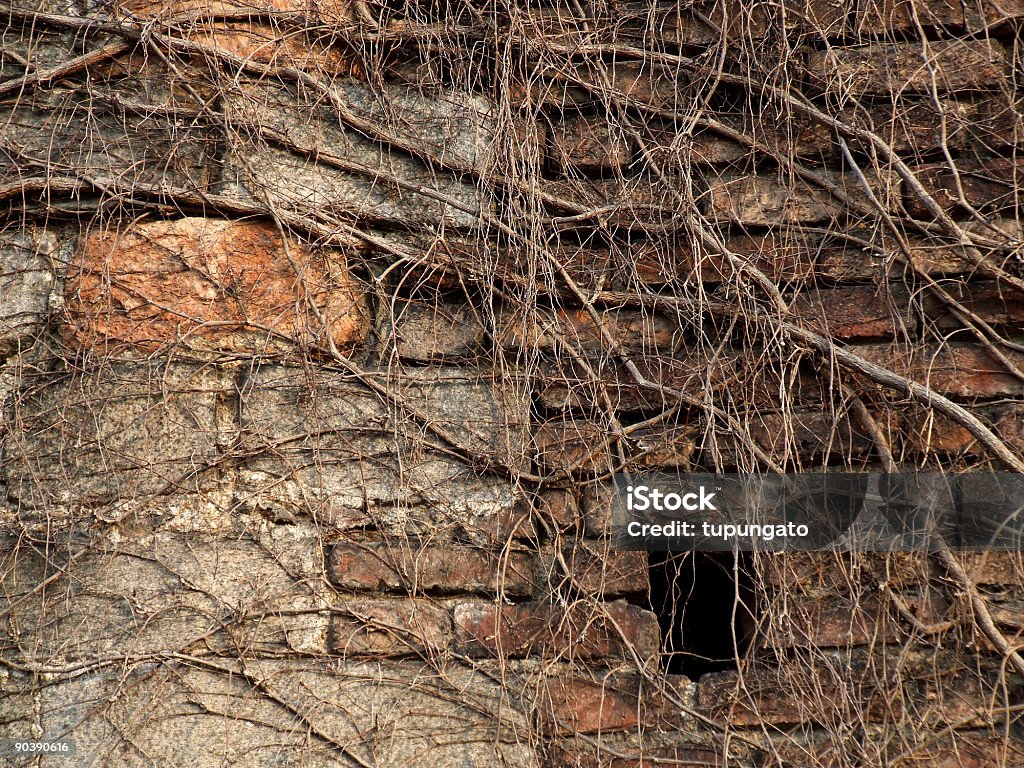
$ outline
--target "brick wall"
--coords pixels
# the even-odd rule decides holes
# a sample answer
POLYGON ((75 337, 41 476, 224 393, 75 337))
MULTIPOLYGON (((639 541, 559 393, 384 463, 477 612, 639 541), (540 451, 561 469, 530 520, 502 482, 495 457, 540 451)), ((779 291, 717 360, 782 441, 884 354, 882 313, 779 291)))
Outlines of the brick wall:
POLYGON ((669 670, 644 553, 613 552, 608 541, 608 477, 620 469, 879 470, 888 454, 903 467, 1024 470, 1021 39, 1024 5, 1014 2, 597 3, 580 5, 169 0, 15 3, 0 8, 0 206, 0 737, 73 738, 80 765, 695 766, 1024 766, 1020 723, 1024 675, 1013 654, 1023 627, 1022 563, 1016 554, 963 555, 959 570, 928 554, 755 556, 741 565, 754 590, 749 647, 731 668, 689 677, 669 670))

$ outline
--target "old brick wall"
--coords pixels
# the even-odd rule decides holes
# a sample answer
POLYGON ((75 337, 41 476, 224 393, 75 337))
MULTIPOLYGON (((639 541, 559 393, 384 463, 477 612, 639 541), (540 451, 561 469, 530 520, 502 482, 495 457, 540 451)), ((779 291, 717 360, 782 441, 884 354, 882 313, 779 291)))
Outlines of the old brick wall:
POLYGON ((622 468, 736 470, 1024 468, 1024 239, 1021 3, 932 0, 541 4, 268 0, 18 0, 2 7, 0 76, 0 738, 72 738, 78 754, 37 764, 116 766, 917 766, 1004 768, 1024 765, 1023 567, 1017 554, 759 555, 739 565, 753 585, 751 642, 733 668, 692 678, 669 671, 644 553, 613 552, 608 541, 608 477, 622 468))

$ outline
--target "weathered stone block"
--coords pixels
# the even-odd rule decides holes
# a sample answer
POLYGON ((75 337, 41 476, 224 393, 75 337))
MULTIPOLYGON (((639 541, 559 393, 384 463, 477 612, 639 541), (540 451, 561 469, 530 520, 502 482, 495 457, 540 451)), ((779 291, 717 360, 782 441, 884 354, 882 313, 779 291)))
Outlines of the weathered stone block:
MULTIPOLYGON (((849 647, 894 642, 900 638, 901 630, 895 615, 878 596, 866 594, 851 595, 846 591, 831 595, 810 597, 787 595, 784 602, 773 601, 773 609, 786 609, 786 621, 766 621, 763 646, 774 649, 801 647, 810 648, 849 647)), ((904 603, 922 623, 926 625, 944 620, 948 605, 936 595, 920 596, 902 595, 904 603)))
POLYGON ((529 403, 512 379, 495 380, 488 370, 443 368, 373 371, 368 374, 380 389, 375 392, 356 376, 328 373, 305 375, 297 370, 268 367, 256 371, 244 386, 241 405, 242 444, 250 457, 238 472, 239 493, 248 503, 314 514, 324 523, 340 529, 374 525, 388 530, 437 534, 467 528, 496 534, 507 523, 520 498, 506 472, 524 462, 529 403), (473 467, 498 463, 497 474, 482 473, 473 467))
POLYGON ((351 0, 116 0, 111 10, 130 13, 143 19, 159 18, 166 21, 176 17, 208 16, 220 16, 243 12, 274 15, 303 14, 323 22, 339 23, 352 20, 353 13, 351 0))
POLYGON ((619 100, 655 107, 671 107, 684 98, 687 90, 687 78, 670 67, 655 63, 619 59, 609 62, 591 61, 578 64, 566 62, 564 68, 542 63, 527 85, 516 83, 509 88, 509 97, 515 102, 529 102, 535 105, 547 105, 560 108, 585 106, 599 102, 603 94, 619 100))
POLYGON ((867 94, 894 95, 904 93, 930 93, 934 86, 940 92, 975 91, 998 91, 1006 89, 1010 74, 1008 54, 1002 44, 991 40, 969 40, 953 39, 928 42, 925 49, 920 42, 880 43, 857 47, 834 46, 825 51, 813 51, 808 54, 807 73, 812 84, 822 90, 854 97, 867 94))
POLYGON ((668 163, 670 167, 685 168, 694 163, 716 165, 744 163, 766 152, 785 157, 796 157, 811 163, 817 163, 836 154, 838 150, 830 128, 796 114, 780 114, 776 105, 760 104, 753 107, 757 118, 729 115, 713 115, 714 119, 726 128, 744 135, 757 143, 753 147, 711 127, 700 128, 690 136, 679 135, 669 130, 662 130, 654 125, 655 143, 649 147, 655 159, 668 163))
MULTIPOLYGON (((996 149, 1017 143, 1024 134, 1024 125, 1016 98, 1003 93, 985 94, 974 100, 963 98, 941 98, 937 101, 928 97, 905 96, 896 100, 890 105, 862 105, 845 111, 841 116, 846 122, 858 127, 871 130, 900 154, 908 153, 912 156, 933 152, 945 146, 952 150, 971 151, 996 149)), ((862 142, 851 140, 853 147, 860 147, 862 142)))
POLYGON ((916 32, 919 24, 923 28, 940 27, 966 28, 973 32, 997 28, 1024 15, 1024 4, 1017 0, 982 0, 965 4, 952 0, 872 0, 858 9, 853 26, 855 34, 882 35, 907 31, 916 32))
POLYGON ((22 180, 34 176, 52 183, 59 180, 68 185, 80 185, 82 176, 126 190, 137 186, 198 191, 208 190, 212 181, 211 130, 202 119, 179 108, 155 111, 151 114, 138 114, 152 105, 139 102, 141 94, 128 92, 123 86, 99 84, 89 91, 61 87, 32 91, 0 104, 0 142, 7 150, 8 156, 17 156, 17 165, 0 160, 0 171, 7 173, 17 172, 22 180))
POLYGON ((305 70, 320 76, 329 77, 344 73, 360 72, 360 67, 354 57, 344 55, 340 49, 326 44, 315 35, 298 32, 293 28, 285 29, 269 24, 250 20, 242 23, 220 22, 201 22, 190 26, 186 35, 189 41, 208 50, 213 56, 227 56, 239 61, 250 62, 271 67, 285 67, 305 70))
POLYGON ((47 736, 62 735, 77 742, 74 764, 88 764, 103 768, 139 768, 147 764, 250 768, 287 764, 321 768, 341 768, 355 763, 392 768, 415 765, 455 768, 489 765, 529 768, 540 766, 533 747, 528 745, 529 723, 510 707, 499 683, 459 667, 442 669, 415 661, 375 663, 340 662, 328 668, 322 661, 270 660, 246 657, 244 661, 219 658, 187 663, 169 662, 163 665, 130 659, 120 666, 101 666, 96 672, 58 677, 37 689, 28 675, 17 674, 0 680, 0 737, 23 738, 38 724, 47 736), (34 690, 40 718, 32 716, 34 690))
POLYGON ((938 26, 962 27, 965 19, 964 5, 957 0, 869 0, 857 9, 852 24, 855 34, 878 35, 886 35, 896 31, 910 30, 916 31, 918 24, 926 28, 938 26))
POLYGON ((226 160, 221 186, 228 190, 239 188, 259 200, 264 193, 290 210, 334 210, 370 220, 440 222, 459 227, 475 227, 486 202, 473 184, 439 168, 433 169, 406 151, 413 148, 427 160, 459 169, 483 172, 492 164, 495 126, 490 104, 474 96, 456 96, 447 101, 425 97, 405 86, 396 86, 381 96, 359 81, 339 79, 325 95, 261 83, 243 83, 225 99, 224 110, 230 125, 265 139, 246 152, 232 151, 226 160))
POLYGON ((554 474, 600 473, 607 472, 613 465, 610 447, 613 437, 600 425, 590 421, 556 419, 544 422, 534 429, 533 438, 535 449, 535 459, 540 468, 554 474))
POLYGON ((281 653, 324 654, 327 649, 327 601, 318 579, 322 569, 319 538, 312 526, 274 526, 229 539, 159 531, 142 533, 137 527, 129 537, 109 528, 104 535, 83 535, 83 529, 46 547, 19 547, 4 553, 2 575, 6 620, 0 636, 15 642, 31 660, 43 663, 55 657, 71 660, 118 654, 229 652, 244 647, 251 653, 281 653), (34 590, 47 579, 50 583, 45 591, 34 590))
POLYGON ((633 355, 632 359, 640 376, 640 381, 626 368, 603 359, 594 363, 589 372, 570 359, 559 358, 549 363, 538 378, 536 395, 542 405, 552 409, 574 408, 590 410, 605 400, 599 388, 604 387, 614 409, 629 412, 663 408, 679 401, 671 392, 677 391, 687 395, 722 392, 726 386, 734 385, 737 361, 736 354, 728 351, 713 356, 706 350, 682 347, 673 358, 657 355, 633 355))
POLYGON ((24 390, 17 399, 12 421, 19 428, 7 436, 5 464, 0 473, 8 482, 8 491, 24 511, 37 507, 50 523, 74 514, 82 505, 124 503, 156 494, 192 492, 220 454, 219 405, 234 387, 230 377, 214 366, 155 362, 111 363, 24 382, 24 390))
POLYGON ((364 293, 349 273, 343 254, 312 250, 297 242, 285 243, 273 224, 194 218, 140 223, 125 232, 95 231, 83 239, 68 274, 66 293, 69 341, 83 349, 108 349, 125 343, 148 351, 180 344, 191 348, 257 352, 308 344, 326 347, 329 339, 342 350, 362 341, 368 332, 369 321, 364 293))
POLYGON ((399 302, 394 306, 392 316, 385 321, 383 355, 387 357, 392 346, 400 358, 418 362, 438 362, 449 359, 479 357, 484 350, 485 332, 480 316, 472 307, 448 303, 429 304, 417 302, 399 302))
POLYGON ((566 580, 570 586, 598 599, 603 600, 624 595, 646 595, 650 587, 647 570, 647 552, 624 552, 612 550, 609 540, 594 541, 578 540, 563 550, 561 560, 569 570, 568 576, 557 571, 551 575, 552 580, 566 580))
POLYGON ((754 441, 773 456, 804 460, 823 457, 829 454, 841 456, 864 455, 872 446, 868 438, 858 432, 847 416, 825 412, 815 409, 800 409, 789 413, 762 413, 751 417, 750 434, 754 441))
POLYGON ((51 295, 57 285, 58 275, 62 268, 58 256, 59 242, 56 234, 43 228, 30 227, 20 231, 6 230, 0 234, 0 359, 16 353, 22 348, 30 345, 45 323, 50 309, 51 295))
POLYGON ((529 597, 540 585, 538 554, 522 550, 510 550, 504 553, 482 548, 472 548, 467 545, 420 543, 405 541, 340 541, 331 546, 327 564, 328 578, 334 586, 344 590, 406 592, 414 594, 427 593, 497 593, 518 597, 529 597))
POLYGON ((544 678, 540 692, 539 710, 545 730, 566 734, 595 733, 609 733, 633 729, 638 725, 651 728, 679 726, 684 717, 655 687, 637 675, 609 673, 590 675, 576 673, 555 675, 544 678))
POLYGON ((884 721, 898 713, 902 702, 893 700, 889 691, 875 689, 858 681, 856 686, 845 687, 835 678, 839 676, 832 670, 824 670, 818 679, 812 680, 801 675, 798 669, 781 668, 774 670, 749 669, 741 682, 736 672, 723 672, 703 676, 698 683, 698 706, 701 713, 720 722, 727 722, 736 727, 759 727, 765 725, 791 725, 808 722, 828 722, 846 715, 839 707, 848 707, 866 722, 884 721))
MULTIPOLYGON (((820 222, 843 216, 849 211, 847 203, 824 188, 799 179, 781 180, 770 176, 729 173, 708 179, 708 191, 700 197, 710 216, 718 220, 763 226, 820 222)), ((900 181, 894 174, 878 175, 871 174, 867 178, 873 194, 886 209, 893 210, 899 199, 900 181)), ((822 176, 837 187, 846 198, 859 205, 873 208, 858 178, 853 174, 838 174, 823 171, 822 176)))
POLYGON ((628 353, 652 353, 657 350, 669 351, 682 334, 678 320, 663 314, 644 313, 638 310, 610 310, 600 312, 600 326, 586 310, 565 309, 549 310, 537 307, 527 312, 509 309, 501 312, 496 321, 496 341, 503 347, 536 351, 557 351, 565 345, 589 355, 606 356, 613 353, 613 344, 609 343, 605 334, 613 340, 615 345, 628 353))
POLYGON ((331 621, 330 650, 345 657, 358 656, 399 656, 443 652, 448 648, 452 637, 452 622, 450 613, 446 609, 423 600, 399 599, 388 600, 346 599, 335 605, 331 621))
MULTIPOLYGON (((956 301, 981 320, 995 327, 1018 328, 1024 321, 1024 293, 1011 286, 1003 286, 995 281, 986 280, 976 282, 950 281, 943 285, 944 290, 956 301)), ((956 317, 950 307, 941 299, 930 293, 924 299, 924 309, 930 320, 936 323, 939 328, 947 331, 964 327, 963 321, 956 317)))

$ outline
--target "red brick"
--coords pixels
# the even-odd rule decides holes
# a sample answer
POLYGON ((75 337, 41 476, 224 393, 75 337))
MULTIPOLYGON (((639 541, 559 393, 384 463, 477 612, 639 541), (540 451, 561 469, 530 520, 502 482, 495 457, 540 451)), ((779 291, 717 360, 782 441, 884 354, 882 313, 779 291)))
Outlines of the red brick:
MULTIPOLYGON (((901 625, 874 594, 861 595, 855 600, 846 594, 837 593, 830 597, 817 595, 813 597, 790 595, 772 602, 763 637, 765 648, 782 648, 805 647, 811 648, 846 647, 892 642, 899 640, 901 625)), ((947 606, 938 596, 918 597, 904 595, 904 602, 923 624, 930 624, 944 619, 947 606)))
POLYGON ((892 95, 906 93, 930 93, 934 85, 939 92, 972 91, 998 91, 1007 88, 1010 73, 1008 54, 1001 44, 993 41, 952 39, 928 42, 931 67, 923 66, 921 42, 878 43, 865 46, 832 46, 826 51, 812 51, 808 57, 808 78, 815 87, 836 94, 855 96, 870 94, 892 95))
POLYGON ((463 603, 455 607, 456 638, 459 651, 475 656, 497 655, 511 657, 542 656, 546 658, 587 659, 606 657, 632 657, 633 652, 642 659, 652 659, 658 652, 660 631, 655 614, 624 602, 618 601, 599 605, 573 605, 567 608, 537 603, 502 605, 481 602, 463 603))
POLYGON ((662 424, 631 431, 628 438, 629 448, 627 452, 631 467, 689 469, 691 465, 691 460, 696 449, 697 429, 693 427, 680 427, 662 424))
MULTIPOLYGON (((1024 205, 1024 201, 1021 197, 1020 188, 1024 180, 1024 158, 990 158, 986 159, 963 159, 956 161, 957 174, 945 163, 915 168, 915 174, 927 192, 941 208, 947 211, 953 211, 961 208, 957 182, 958 175, 964 198, 969 206, 987 211, 1009 211, 1024 205)), ((908 212, 919 218, 931 218, 931 214, 920 200, 908 191, 905 202, 908 212)))
POLYGON ((449 647, 452 639, 452 621, 448 611, 422 600, 401 599, 387 600, 367 600, 344 600, 332 616, 329 641, 330 652, 346 656, 398 656, 443 651, 449 647))
POLYGON ((545 678, 538 707, 543 724, 548 730, 566 733, 605 733, 628 730, 639 724, 649 727, 669 726, 680 721, 678 709, 672 705, 638 675, 609 674, 601 680, 565 675, 545 678))
POLYGON ((839 151, 830 128, 797 115, 778 114, 770 105, 758 106, 763 112, 754 123, 745 125, 741 119, 715 115, 716 120, 730 130, 742 134, 756 142, 756 150, 748 142, 735 140, 726 133, 704 124, 691 135, 680 135, 672 129, 652 126, 653 139, 647 147, 656 159, 673 167, 686 167, 692 164, 720 165, 741 163, 764 151, 787 157, 796 157, 819 162, 826 157, 834 156, 839 151))
POLYGON ((724 3, 706 0, 697 6, 705 14, 720 28, 724 28, 724 35, 731 46, 744 45, 748 46, 768 36, 782 31, 783 21, 786 30, 799 30, 813 35, 815 39, 843 35, 846 19, 853 4, 852 0, 785 0, 776 6, 748 4, 738 0, 728 0, 724 3), (723 17, 723 9, 728 20, 723 17))
POLYGON ((872 450, 873 444, 845 416, 826 412, 812 408, 802 408, 786 413, 760 412, 750 417, 749 435, 760 447, 774 456, 805 460, 822 459, 828 454, 833 457, 863 455, 872 450))
POLYGON ((541 470, 556 475, 574 475, 578 473, 605 473, 614 466, 609 446, 609 432, 597 423, 588 420, 554 419, 538 425, 534 430, 535 459, 541 470))
POLYGON ((963 4, 958 0, 869 0, 858 8, 853 25, 855 34, 884 35, 897 31, 911 30, 916 32, 918 22, 924 27, 943 26, 963 27, 965 18, 963 4))
MULTIPOLYGON (((705 395, 709 392, 720 392, 730 385, 736 386, 736 355, 724 350, 712 360, 704 359, 711 355, 707 350, 690 350, 680 349, 675 356, 633 355, 632 360, 643 379, 656 386, 640 385, 625 365, 605 364, 596 366, 597 381, 574 361, 560 358, 548 364, 536 381, 536 394, 541 404, 552 409, 578 408, 590 411, 604 402, 598 390, 598 384, 606 389, 613 406, 619 411, 626 412, 661 409, 676 402, 675 398, 659 388, 675 389, 695 396, 705 395)), ((774 394, 771 399, 777 400, 778 395, 774 394)))
POLYGON ((178 17, 227 15, 240 12, 277 14, 303 14, 319 20, 337 22, 350 21, 353 16, 351 3, 346 0, 117 0, 116 7, 145 19, 178 17))
POLYGON ((191 41, 240 59, 274 67, 291 67, 332 76, 365 74, 356 56, 343 54, 342 49, 325 45, 320 40, 291 32, 266 24, 246 22, 242 23, 227 23, 197 24, 186 33, 191 41))
POLYGON ((1013 586, 1021 584, 1024 579, 1024 556, 1018 552, 993 552, 978 553, 960 553, 955 556, 962 561, 965 570, 974 582, 980 585, 1013 586))
POLYGON ((836 722, 855 709, 858 718, 868 722, 885 722, 900 718, 903 711, 903 701, 897 686, 883 690, 848 677, 840 679, 827 670, 812 671, 788 666, 775 669, 746 669, 742 676, 732 671, 702 676, 698 684, 698 707, 702 713, 718 722, 725 722, 738 727, 760 727, 764 725, 790 725, 808 722, 836 722))
POLYGON ((637 310, 605 311, 600 314, 601 325, 597 324, 587 310, 558 309, 533 311, 526 318, 520 313, 506 312, 499 316, 497 334, 499 344, 509 348, 557 352, 567 343, 572 349, 594 355, 606 354, 611 350, 602 332, 606 332, 624 351, 631 353, 658 350, 669 350, 681 332, 677 322, 664 315, 645 314, 637 310))
POLYGON ((340 589, 360 591, 403 591, 419 593, 494 593, 498 591, 510 596, 525 597, 533 594, 539 579, 537 557, 535 553, 517 550, 500 553, 453 543, 439 544, 415 544, 407 541, 381 542, 341 541, 331 547, 327 562, 327 575, 332 584, 340 589))
POLYGON ((980 13, 978 3, 971 3, 967 5, 967 25, 970 31, 983 31, 990 32, 1002 29, 1007 24, 1019 23, 1024 16, 1024 0, 982 0, 980 13))
POLYGON ((550 161, 556 170, 565 173, 578 172, 588 174, 594 174, 628 165, 632 152, 624 133, 604 119, 577 117, 554 123, 549 134, 550 146, 550 161))
POLYGON ((921 678, 922 696, 913 713, 915 719, 931 728, 941 725, 955 725, 959 728, 982 728, 991 722, 995 710, 1002 706, 1005 693, 1001 684, 996 684, 974 669, 947 669, 940 676, 926 675, 921 678))
POLYGON ((669 194, 665 185, 646 176, 634 175, 625 177, 560 179, 541 182, 540 190, 547 198, 558 201, 567 206, 587 212, 592 225, 603 224, 637 228, 644 224, 666 223, 677 215, 684 206, 682 199, 669 194))
MULTIPOLYGON (((1009 325, 1011 329, 1019 328, 1024 321, 1024 293, 1010 286, 1004 286, 994 281, 985 280, 976 282, 948 281, 942 285, 943 289, 968 310, 985 322, 996 327, 1009 325)), ((942 330, 954 330, 964 327, 964 322, 953 315, 943 300, 929 292, 925 298, 924 309, 930 320, 934 321, 942 330)))
POLYGON ((685 9, 652 7, 650 3, 629 2, 615 6, 612 10, 614 19, 595 17, 582 18, 569 7, 560 6, 535 8, 518 15, 516 21, 523 24, 523 38, 530 40, 542 40, 548 44, 576 47, 597 44, 626 44, 706 46, 718 41, 721 37, 710 24, 699 19, 685 9))
MULTIPOLYGON (((908 448, 914 452, 923 454, 928 453, 953 454, 971 456, 984 454, 986 450, 969 430, 945 416, 933 413, 919 407, 912 407, 904 410, 902 419, 908 448)), ((1010 404, 1002 406, 989 406, 975 409, 975 414, 988 423, 994 425, 997 435, 1004 440, 1011 450, 1024 452, 1024 404, 1010 404)))
POLYGON ((914 330, 915 320, 909 314, 907 306, 909 299, 906 289, 896 283, 883 286, 857 286, 845 288, 819 289, 809 289, 799 294, 791 305, 792 314, 806 326, 821 334, 844 340, 880 338, 892 338, 901 329, 914 330))
POLYGON ((320 339, 326 331, 341 349, 363 341, 368 325, 364 295, 348 272, 343 255, 332 253, 315 254, 297 242, 290 243, 287 252, 276 227, 263 223, 189 218, 176 220, 143 222, 122 233, 97 231, 85 237, 69 271, 66 289, 69 336, 74 345, 87 349, 123 343, 150 350, 178 343, 199 347, 249 352, 265 349, 275 334, 300 342, 320 339), (308 303, 313 302, 327 322, 325 329, 308 303), (289 255, 299 271, 297 275, 288 260, 289 255))
POLYGON ((964 4, 954 0, 873 0, 860 8, 853 26, 856 34, 880 35, 907 31, 916 32, 918 23, 923 27, 966 27, 973 31, 999 27, 1004 23, 1024 16, 1024 4, 1019 0, 985 0, 964 4))
MULTIPOLYGON (((864 345, 854 347, 850 350, 872 362, 944 394, 962 397, 976 397, 1018 395, 1024 394, 1024 384, 1011 374, 981 346, 960 342, 923 345, 912 350, 884 345, 864 345)), ((1024 365, 1024 354, 1008 351, 1004 353, 1019 366, 1024 365)))

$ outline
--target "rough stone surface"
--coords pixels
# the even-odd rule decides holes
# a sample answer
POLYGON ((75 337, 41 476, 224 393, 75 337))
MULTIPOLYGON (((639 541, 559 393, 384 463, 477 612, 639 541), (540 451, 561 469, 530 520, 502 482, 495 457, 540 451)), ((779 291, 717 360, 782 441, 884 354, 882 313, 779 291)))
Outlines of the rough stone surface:
POLYGON ((348 0, 117 0, 113 8, 145 19, 156 18, 168 19, 176 16, 223 15, 241 11, 285 14, 294 13, 308 14, 324 22, 343 22, 352 19, 352 3, 348 0))
POLYGON ((383 332, 385 351, 389 351, 392 344, 399 357, 407 360, 421 362, 437 362, 450 359, 479 357, 484 350, 485 330, 480 318, 471 308, 449 303, 402 302, 394 308, 392 317, 385 321, 386 326, 383 332))
POLYGON ((119 654, 231 652, 242 647, 253 653, 323 654, 327 649, 326 589, 318 578, 322 570, 320 543, 313 527, 290 525, 255 528, 236 539, 155 529, 142 535, 128 527, 111 529, 102 538, 79 530, 48 548, 22 546, 3 552, 2 565, 4 601, 7 617, 0 637, 35 663, 45 664, 119 654), (45 592, 33 591, 45 578, 51 580, 45 592))
POLYGON ((421 663, 348 663, 335 668, 292 661, 210 659, 205 661, 152 663, 135 661, 77 676, 71 682, 41 687, 38 705, 42 721, 34 720, 30 681, 20 674, 7 676, 1 684, 15 715, 0 725, 0 735, 22 737, 39 721, 47 735, 74 731, 78 763, 138 768, 155 763, 213 768, 227 764, 245 768, 259 768, 284 762, 319 768, 353 765, 353 760, 386 768, 427 764, 445 768, 495 764, 521 768, 538 766, 537 758, 526 742, 527 726, 513 710, 503 708, 500 687, 483 676, 457 669, 439 671, 421 663))
POLYGON ((217 367, 182 363, 110 363, 39 380, 25 380, 12 417, 17 429, 7 436, 5 464, 0 473, 7 480, 8 494, 17 501, 25 514, 34 507, 47 523, 72 518, 81 505, 122 504, 157 494, 194 492, 218 455, 220 405, 233 386, 230 377, 217 367))
MULTIPOLYGON (((821 186, 814 186, 802 180, 787 181, 764 175, 725 173, 708 181, 708 189, 702 200, 710 215, 717 220, 764 226, 824 222, 847 214, 850 207, 821 186)), ((867 207, 871 207, 856 175, 824 173, 822 177, 855 203, 867 207)), ((874 196, 887 208, 893 208, 899 200, 900 185, 897 176, 874 176, 869 179, 874 196)))
POLYGON ((46 321, 61 265, 58 256, 59 242, 56 235, 48 230, 33 227, 21 231, 7 230, 0 234, 0 360, 30 345, 46 321))
MULTIPOLYGON (((1024 174, 1024 158, 986 158, 978 160, 967 159, 956 162, 955 170, 946 163, 931 165, 917 169, 917 175, 926 190, 940 207, 948 211, 958 210, 962 207, 961 192, 966 205, 989 212, 1006 212, 1021 207, 1019 187, 1024 174)), ((919 198, 908 195, 907 207, 918 218, 932 218, 931 214, 919 198)))
POLYGON ((682 334, 679 323, 667 315, 625 310, 600 312, 600 326, 586 310, 565 310, 547 311, 540 309, 526 313, 509 309, 497 318, 496 340, 501 346, 540 351, 559 351, 565 344, 592 355, 608 354, 613 349, 608 337, 626 353, 652 353, 658 350, 668 351, 682 334))
POLYGON ((387 385, 383 371, 370 373, 382 391, 374 393, 354 376, 322 374, 309 378, 297 370, 269 367, 258 370, 244 385, 242 405, 242 441, 251 457, 238 472, 239 493, 251 504, 315 515, 323 522, 337 528, 365 527, 438 534, 464 528, 496 532, 499 520, 516 506, 518 496, 508 479, 498 474, 481 474, 449 452, 432 451, 424 442, 445 445, 445 435, 461 450, 479 454, 504 466, 518 466, 525 454, 524 434, 528 406, 523 394, 493 380, 488 372, 465 369, 410 369, 387 385))
POLYGON ((444 607, 436 606, 424 600, 395 599, 391 600, 343 599, 337 603, 331 620, 330 651, 344 657, 361 656, 402 656, 446 651, 452 639, 451 615, 444 607))
POLYGON ((494 131, 487 105, 470 98, 432 101, 407 89, 390 91, 379 98, 361 82, 339 80, 329 95, 314 95, 261 83, 245 83, 225 101, 225 115, 235 129, 260 135, 265 139, 248 152, 232 152, 226 159, 220 188, 253 196, 268 193, 276 202, 292 210, 327 209, 369 220, 443 222, 451 226, 476 227, 483 203, 473 185, 427 165, 406 153, 403 148, 422 146, 429 159, 470 170, 483 170, 490 162, 494 131), (364 126, 384 125, 384 117, 399 118, 394 127, 369 129, 364 126), (342 104, 340 115, 333 105, 342 104))
POLYGON ((1017 143, 1024 135, 1024 124, 1015 97, 998 93, 982 95, 976 99, 944 97, 936 101, 927 97, 903 96, 890 105, 874 105, 846 111, 842 116, 851 124, 871 130, 899 152, 915 156, 941 149, 944 143, 949 149, 965 151, 994 150, 1017 143))
POLYGON ((169 188, 192 191, 208 190, 212 181, 211 128, 189 111, 195 109, 196 104, 158 103, 150 97, 164 95, 143 93, 121 83, 108 85, 100 78, 90 96, 73 88, 56 88, 28 93, 16 100, 17 110, 9 100, 0 104, 0 142, 9 156, 19 158, 16 164, 0 158, 0 172, 11 174, 17 167, 21 179, 46 180, 58 187, 89 188, 80 181, 82 175, 121 189, 169 188), (151 116, 139 116, 138 109, 154 111, 151 116))
POLYGON ((551 152, 550 161, 557 170, 567 173, 573 169, 583 173, 597 173, 629 164, 632 152, 627 138, 616 131, 603 120, 584 118, 574 118, 555 125, 549 135, 551 152))
POLYGON ((918 319, 908 315, 908 297, 905 290, 897 286, 858 286, 849 288, 811 289, 798 295, 791 306, 792 314, 808 327, 818 332, 843 340, 890 338, 900 332, 915 331, 918 319))
POLYGON ((68 274, 66 294, 70 342, 84 349, 109 350, 125 343, 147 350, 178 344, 188 347, 255 352, 288 347, 288 343, 326 347, 329 339, 340 349, 349 348, 365 338, 368 317, 363 292, 350 275, 343 256, 328 251, 314 252, 300 243, 283 241, 277 229, 267 223, 243 223, 199 218, 142 223, 124 232, 95 231, 83 239, 68 274))

